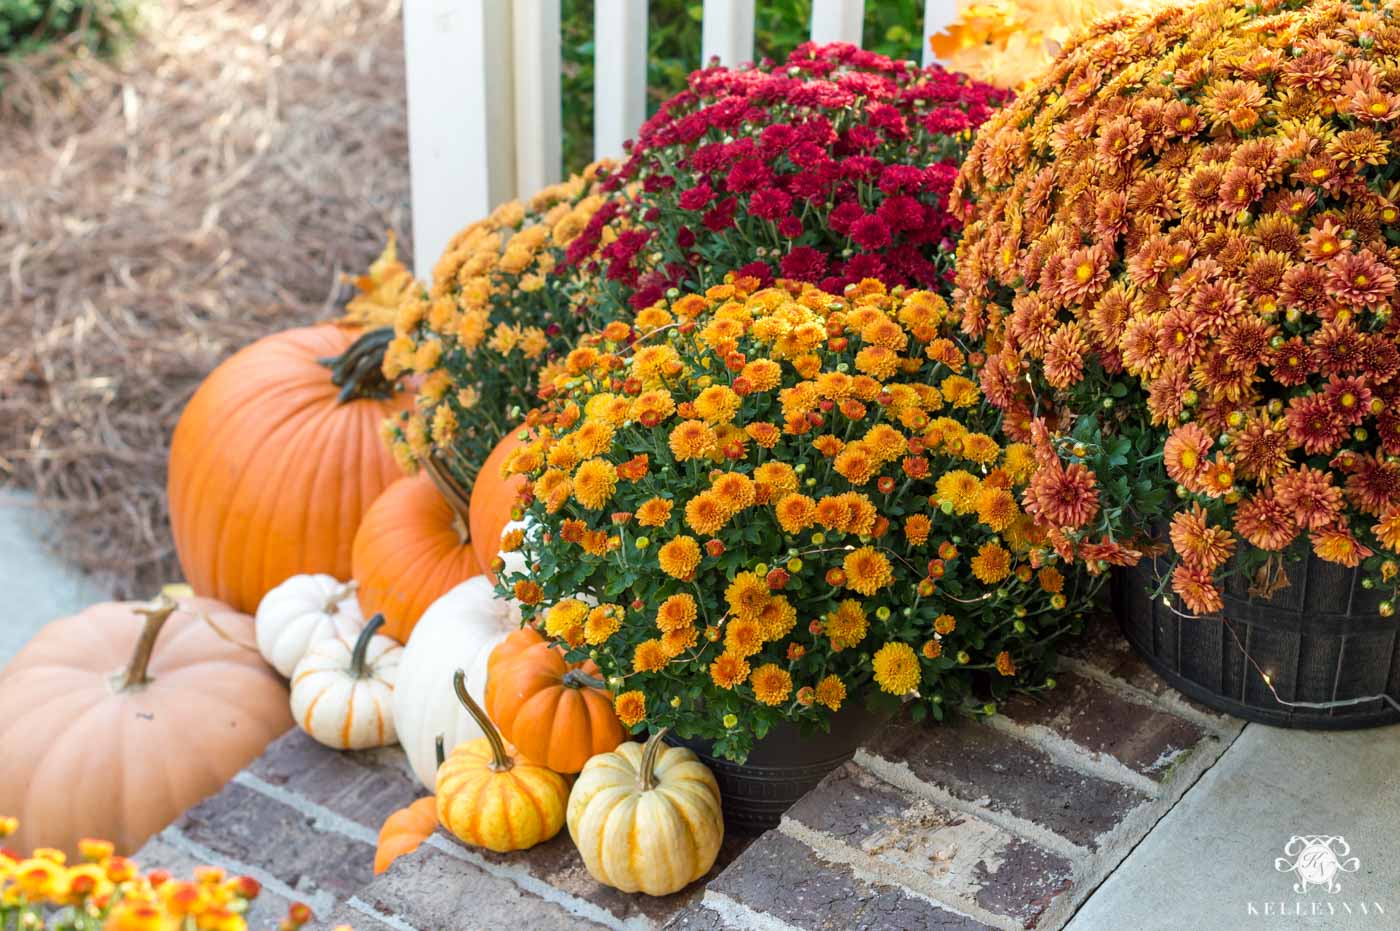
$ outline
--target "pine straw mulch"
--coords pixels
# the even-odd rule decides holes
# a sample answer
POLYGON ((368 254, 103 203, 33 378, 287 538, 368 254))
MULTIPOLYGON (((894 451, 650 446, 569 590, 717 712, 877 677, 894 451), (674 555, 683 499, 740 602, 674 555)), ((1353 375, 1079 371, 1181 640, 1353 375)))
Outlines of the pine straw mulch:
POLYGON ((140 41, 115 63, 48 53, 0 65, 0 391, 0 486, 32 488, 54 516, 58 552, 125 594, 147 594, 178 575, 168 528, 164 488, 168 442, 179 412, 201 378, 229 353, 265 333, 335 314, 347 291, 340 275, 363 270, 379 251, 387 228, 408 232, 408 178, 402 42, 398 0, 162 0, 153 4, 140 41))

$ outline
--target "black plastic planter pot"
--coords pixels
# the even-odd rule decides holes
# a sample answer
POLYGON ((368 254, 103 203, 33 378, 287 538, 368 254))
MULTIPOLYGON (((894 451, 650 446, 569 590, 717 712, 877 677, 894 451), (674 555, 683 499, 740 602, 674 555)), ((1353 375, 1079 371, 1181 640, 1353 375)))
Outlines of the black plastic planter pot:
POLYGON ((1332 703, 1385 694, 1400 702, 1400 622, 1379 615, 1380 593, 1362 588, 1360 573, 1309 555, 1287 567, 1291 584, 1268 599, 1249 596, 1247 582, 1238 574, 1230 577, 1223 599, 1223 617, 1195 618, 1181 616, 1150 594, 1157 589, 1156 577, 1169 571, 1164 561, 1146 561, 1114 575, 1113 606, 1127 638, 1152 667, 1179 691, 1207 706, 1244 719, 1277 726, 1322 729, 1354 729, 1400 722, 1400 709, 1381 699, 1327 708, 1296 707, 1288 703, 1332 703))
POLYGON ((744 765, 713 756, 709 740, 683 739, 669 733, 667 743, 692 749, 714 773, 720 789, 726 830, 734 834, 755 835, 777 826, 784 812, 819 783, 824 776, 850 759, 858 747, 878 730, 889 718, 853 704, 849 704, 833 716, 830 732, 803 737, 795 725, 781 723, 756 743, 744 765))

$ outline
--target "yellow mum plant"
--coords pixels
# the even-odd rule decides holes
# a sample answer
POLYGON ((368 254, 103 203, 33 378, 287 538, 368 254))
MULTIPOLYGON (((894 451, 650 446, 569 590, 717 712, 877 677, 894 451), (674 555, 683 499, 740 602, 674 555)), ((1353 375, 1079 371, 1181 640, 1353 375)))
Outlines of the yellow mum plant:
POLYGON ((596 190, 601 162, 564 182, 546 188, 525 202, 510 201, 454 236, 435 267, 431 288, 413 287, 399 305, 393 338, 385 354, 384 371, 389 378, 416 376, 419 385, 415 409, 386 424, 386 436, 405 471, 413 471, 434 449, 456 480, 469 489, 488 452, 531 406, 537 386, 553 376, 564 353, 572 346, 582 328, 582 293, 577 276, 559 273, 565 252, 604 201, 596 190))
POLYGON ((682 736, 714 740, 716 753, 743 760, 754 741, 783 720, 825 729, 832 713, 852 701, 895 706, 905 695, 919 698, 914 714, 941 718, 949 707, 991 712, 987 699, 1044 686, 1055 643, 1075 629, 1089 592, 1062 571, 1017 499, 1036 463, 1029 447, 998 440, 999 413, 984 401, 975 381, 975 364, 945 326, 946 306, 940 296, 863 281, 839 296, 792 282, 761 290, 756 279, 731 278, 724 285, 659 303, 584 339, 564 360, 505 470, 528 478, 521 502, 526 528, 507 535, 504 546, 519 553, 527 570, 503 573, 500 586, 524 604, 526 617, 567 648, 572 659, 593 658, 608 678, 620 718, 636 731, 672 727, 682 736))
MULTIPOLYGON (((0 847, 0 928, 59 931, 244 931, 247 927, 244 916, 249 904, 262 891, 258 881, 246 876, 229 877, 217 867, 198 867, 193 881, 176 880, 162 869, 142 873, 129 858, 114 855, 114 844, 101 840, 80 841, 81 862, 71 864, 61 850, 40 848, 27 857, 0 847)), ((314 920, 309 907, 296 902, 280 925, 280 931, 295 931, 314 920)), ((13 833, 19 827, 15 818, 0 817, 0 839, 13 833)))

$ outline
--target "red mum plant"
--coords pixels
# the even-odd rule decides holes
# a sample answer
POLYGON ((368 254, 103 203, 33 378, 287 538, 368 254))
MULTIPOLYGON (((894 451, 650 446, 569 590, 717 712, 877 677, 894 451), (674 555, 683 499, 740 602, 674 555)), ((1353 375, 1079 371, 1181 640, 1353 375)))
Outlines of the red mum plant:
POLYGON ((1317 558, 1361 570, 1365 587, 1394 589, 1400 538, 1400 323, 1393 314, 1400 263, 1400 77, 1392 63, 1400 52, 1400 28, 1387 9, 1335 0, 1212 0, 1202 6, 1106 21, 1066 48, 1049 74, 987 124, 963 169, 954 198, 974 211, 959 253, 956 305, 964 332, 984 338, 990 358, 981 376, 986 397, 1010 413, 1006 423, 1034 437, 1045 461, 1026 494, 1026 509, 1059 527, 1059 549, 1102 569, 1142 527, 1166 527, 1174 564, 1164 584, 1198 614, 1221 610, 1223 576, 1245 571, 1263 594, 1286 582, 1284 566, 1310 548, 1317 558))
POLYGON ((796 49, 786 62, 733 70, 716 66, 692 73, 687 90, 670 99, 642 128, 625 164, 607 183, 617 195, 569 248, 569 262, 599 273, 616 300, 603 305, 650 307, 670 288, 704 288, 719 284, 730 270, 767 284, 777 277, 814 283, 833 293, 863 279, 946 291, 958 221, 947 209, 947 197, 975 130, 1008 93, 935 66, 923 69, 845 44, 807 44, 796 49))

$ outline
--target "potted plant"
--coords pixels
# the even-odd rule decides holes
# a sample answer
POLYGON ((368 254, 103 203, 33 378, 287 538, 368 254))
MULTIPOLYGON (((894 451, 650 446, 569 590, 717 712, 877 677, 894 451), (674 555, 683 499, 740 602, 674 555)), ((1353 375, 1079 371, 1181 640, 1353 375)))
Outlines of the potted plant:
POLYGON ((599 327, 627 308, 646 309, 670 288, 703 289, 720 283, 731 270, 768 284, 776 277, 812 282, 834 293, 865 278, 946 292, 959 217, 948 210, 948 193, 976 129, 1009 94, 936 65, 923 68, 844 44, 802 44, 785 60, 731 69, 713 65, 690 74, 686 90, 668 100, 640 130, 625 162, 602 183, 613 195, 569 248, 567 260, 612 299, 588 304, 599 327))
POLYGON ((756 279, 731 276, 730 282, 644 309, 633 326, 616 321, 571 352, 504 468, 528 481, 519 499, 524 525, 507 533, 502 548, 516 555, 498 587, 523 605, 525 619, 567 650, 569 660, 596 662, 614 696, 616 714, 634 734, 668 727, 715 768, 731 826, 744 831, 773 825, 786 807, 841 761, 907 698, 914 718, 942 718, 956 710, 988 715, 1009 691, 1045 689, 1056 642, 1076 629, 1095 583, 1082 573, 1063 573, 1040 531, 1016 501, 1037 465, 1029 445, 996 440, 999 413, 983 402, 970 358, 944 332, 945 302, 933 292, 893 290, 868 280, 837 296, 793 282, 763 290, 756 279))
POLYGON ((1119 573, 1116 603, 1128 639, 1177 687, 1216 708, 1270 723, 1327 727, 1359 726, 1400 720, 1400 657, 1394 616, 1400 541, 1400 324, 1394 317, 1400 210, 1395 206, 1400 83, 1388 63, 1400 48, 1400 34, 1388 12, 1332 1, 1212 0, 1202 5, 1107 21, 1068 45, 1048 73, 987 125, 964 167, 953 197, 972 214, 959 253, 956 306, 964 333, 982 338, 990 356, 981 387, 1007 414, 1007 424, 1081 471, 1102 509, 1093 525, 1062 524, 1052 536, 1058 551, 1098 569, 1147 557, 1119 573))

